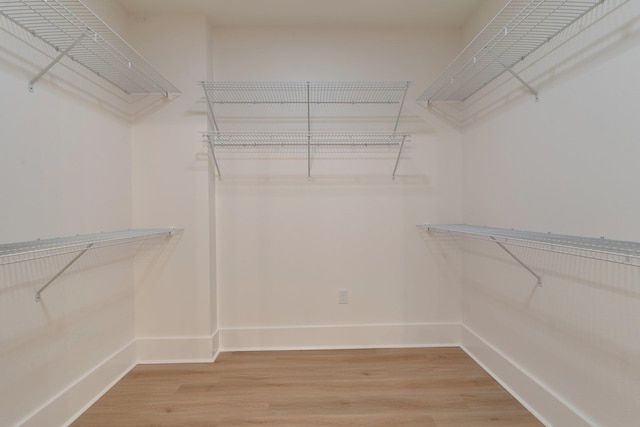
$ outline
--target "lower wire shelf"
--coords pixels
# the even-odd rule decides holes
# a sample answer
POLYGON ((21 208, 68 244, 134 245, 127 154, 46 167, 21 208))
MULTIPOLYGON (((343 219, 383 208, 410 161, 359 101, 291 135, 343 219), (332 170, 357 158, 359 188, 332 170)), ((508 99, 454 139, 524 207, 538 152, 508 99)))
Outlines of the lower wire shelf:
POLYGON ((41 293, 57 279, 83 255, 88 251, 118 245, 134 243, 161 237, 167 237, 183 231, 182 229, 168 228, 160 229, 138 229, 99 233, 30 241, 13 243, 0 245, 0 267, 11 264, 32 261, 44 258, 68 254, 76 254, 74 258, 68 263, 42 287, 36 293, 36 301, 40 301, 41 293))
POLYGON ((311 132, 301 131, 267 132, 207 132, 203 134, 203 141, 208 144, 219 178, 221 174, 217 154, 229 151, 237 152, 243 150, 251 151, 260 150, 284 150, 301 154, 308 160, 308 178, 311 178, 311 157, 318 152, 330 150, 336 151, 355 150, 360 151, 392 150, 395 160, 392 177, 395 178, 399 161, 402 156, 405 143, 409 141, 409 134, 392 132, 311 132))
POLYGON ((442 232, 456 234, 471 238, 489 241, 497 244, 538 279, 538 283, 542 284, 542 278, 511 252, 506 246, 514 246, 550 252, 627 265, 636 267, 640 267, 640 243, 600 238, 586 237, 536 232, 459 224, 422 224, 417 227, 428 232, 442 232))

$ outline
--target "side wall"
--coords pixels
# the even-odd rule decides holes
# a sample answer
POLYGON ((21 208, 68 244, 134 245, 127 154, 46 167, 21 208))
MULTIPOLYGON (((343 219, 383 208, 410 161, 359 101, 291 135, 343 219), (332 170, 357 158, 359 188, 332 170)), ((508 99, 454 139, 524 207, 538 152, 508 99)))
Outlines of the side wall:
MULTIPOLYGON (((463 162, 464 223, 635 241, 640 241, 640 199, 633 185, 640 179, 638 166, 640 123, 637 118, 640 87, 635 82, 640 72, 640 13, 637 2, 610 0, 568 32, 576 37, 561 35, 544 57, 526 61, 518 67, 521 76, 540 89, 540 100, 537 104, 514 80, 500 80, 470 101, 466 112, 469 125, 464 129, 463 162)), ((635 425, 640 417, 640 328, 639 268, 516 248, 516 253, 545 279, 542 287, 537 287, 535 279, 496 246, 478 242, 465 244, 462 345, 549 424, 561 426, 587 425, 620 426, 635 425)))
MULTIPOLYGON (((126 110, 121 98, 104 89, 105 83, 96 77, 85 78, 64 63, 58 64, 36 84, 34 94, 27 91, 27 83, 51 58, 24 41, 34 40, 8 22, 2 20, 0 27, 0 235, 1 243, 128 229, 132 224, 130 124, 111 108, 126 110)), ((88 252, 44 292, 40 304, 34 301, 34 293, 71 260, 74 255, 62 255, 40 260, 0 266, 0 417, 0 425, 58 426, 72 417, 135 363, 133 277, 133 247, 119 247, 88 252)), ((120 10, 111 10, 113 19, 123 16, 120 10)))
MULTIPOLYGON (((242 349, 457 345, 460 316, 458 279, 444 264, 457 261, 444 259, 416 230, 417 223, 460 219, 460 132, 437 118, 425 122, 426 113, 413 103, 418 93, 459 46, 459 34, 455 31, 410 29, 274 28, 215 29, 213 33, 214 78, 218 81, 413 81, 398 131, 413 133, 405 157, 400 163, 396 180, 391 179, 395 158, 333 157, 312 159, 311 181, 307 181, 307 159, 272 151, 266 159, 255 160, 265 153, 252 153, 218 159, 223 175, 216 188, 216 214, 219 311, 222 345, 225 350, 242 349), (338 304, 338 289, 348 289, 349 304, 338 304)), ((383 115, 363 120, 346 108, 324 111, 320 120, 312 119, 312 130, 393 130, 393 122, 383 115)), ((306 120, 292 121, 287 109, 273 108, 283 119, 255 120, 260 113, 239 111, 246 119, 231 121, 229 112, 221 108, 221 130, 306 129, 306 120)))

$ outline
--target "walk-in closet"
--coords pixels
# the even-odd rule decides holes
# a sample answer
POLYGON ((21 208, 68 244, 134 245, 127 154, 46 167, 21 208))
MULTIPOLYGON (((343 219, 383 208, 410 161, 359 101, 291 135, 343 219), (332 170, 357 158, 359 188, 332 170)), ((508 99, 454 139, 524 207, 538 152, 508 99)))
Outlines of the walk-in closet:
POLYGON ((0 426, 423 426, 635 426, 640 418, 640 200, 635 189, 639 173, 640 1, 629 0, 0 0, 0 426))

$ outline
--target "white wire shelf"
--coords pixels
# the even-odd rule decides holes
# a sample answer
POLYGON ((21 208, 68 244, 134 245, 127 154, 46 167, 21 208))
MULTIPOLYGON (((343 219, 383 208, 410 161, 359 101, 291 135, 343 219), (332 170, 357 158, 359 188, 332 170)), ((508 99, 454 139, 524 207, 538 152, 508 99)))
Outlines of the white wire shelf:
POLYGON ((482 240, 490 241, 497 244, 522 265, 541 281, 541 277, 536 274, 503 245, 520 247, 609 262, 627 265, 636 267, 640 267, 640 243, 599 238, 566 235, 495 228, 460 224, 425 224, 418 227, 424 230, 429 231, 451 233, 482 240))
POLYGON ((537 91, 520 78, 512 69, 515 65, 605 0, 511 0, 504 7, 482 31, 475 37, 434 82, 418 99, 418 103, 430 103, 434 101, 464 101, 503 73, 509 72, 531 91, 537 97, 537 91))
MULTIPOLYGON (((214 132, 205 133, 204 138, 209 146, 218 177, 222 177, 216 153, 217 150, 246 149, 266 148, 292 151, 306 151, 307 166, 307 178, 311 179, 311 158, 318 150, 356 148, 361 150, 385 147, 397 147, 397 155, 392 176, 395 178, 404 145, 408 140, 409 134, 397 132, 399 123, 410 82, 223 82, 201 81, 208 105, 209 120, 214 132), (355 105, 376 106, 393 106, 392 132, 344 132, 312 131, 316 121, 321 118, 326 121, 326 116, 321 116, 321 107, 329 105, 350 107, 355 105), (295 122, 298 128, 304 119, 306 130, 249 132, 243 131, 227 132, 220 128, 221 118, 218 110, 224 104, 240 106, 263 106, 269 109, 267 116, 261 116, 263 120, 267 117, 272 120, 281 117, 280 122, 295 122), (281 105, 293 105, 297 111, 291 116, 282 117, 281 105)), ((236 111, 236 122, 246 122, 250 119, 238 120, 236 111)))
POLYGON ((217 148, 228 147, 243 147, 272 146, 276 147, 299 146, 306 147, 310 145, 314 147, 330 146, 347 147, 369 147, 388 146, 399 147, 402 142, 408 140, 409 135, 402 133, 378 132, 361 132, 357 133, 349 132, 297 132, 293 131, 287 132, 211 132, 205 133, 205 139, 217 148))
POLYGON ((0 0, 0 13, 52 47, 58 55, 51 63, 29 82, 31 90, 34 83, 62 58, 66 56, 95 73, 128 94, 162 94, 167 96, 181 92, 167 80, 123 39, 79 0, 0 0))
POLYGON ((91 249, 97 249, 110 246, 135 242, 181 232, 183 230, 171 228, 163 229, 139 229, 81 235, 5 244, 0 244, 0 266, 18 262, 22 262, 54 256, 78 252, 91 244, 91 249))
POLYGON ((5 244, 0 244, 0 267, 12 264, 36 260, 56 256, 70 254, 77 254, 73 259, 36 292, 36 301, 40 301, 40 294, 60 276, 87 251, 119 245, 134 243, 157 238, 164 236, 166 237, 183 231, 180 229, 166 228, 164 229, 140 229, 82 235, 5 244))
POLYGON ((311 159, 319 155, 332 153, 343 155, 349 153, 387 154, 395 159, 393 174, 394 178, 397 171, 398 163, 402 156, 402 150, 405 143, 409 141, 410 135, 405 133, 385 132, 305 132, 301 131, 275 132, 263 131, 265 132, 208 132, 203 134, 203 139, 208 145, 216 167, 221 154, 238 154, 243 151, 250 153, 263 153, 277 151, 285 156, 295 154, 305 157, 308 163, 308 177, 310 177, 311 159))
POLYGON ((200 81, 209 104, 337 104, 401 104, 410 82, 214 82, 200 81))

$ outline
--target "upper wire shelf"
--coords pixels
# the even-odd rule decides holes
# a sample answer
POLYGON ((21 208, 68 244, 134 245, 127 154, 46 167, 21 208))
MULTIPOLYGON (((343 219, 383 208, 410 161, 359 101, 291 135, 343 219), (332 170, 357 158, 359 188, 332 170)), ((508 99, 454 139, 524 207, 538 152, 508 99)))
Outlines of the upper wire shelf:
MULTIPOLYGON (((206 97, 210 122, 214 132, 204 133, 204 140, 209 145, 211 154, 218 176, 222 177, 216 152, 220 148, 250 149, 268 147, 293 149, 301 152, 305 151, 307 162, 307 178, 311 179, 311 157, 320 149, 333 148, 344 149, 348 147, 367 149, 386 147, 396 147, 397 154, 392 176, 395 178, 404 145, 408 140, 409 134, 397 132, 400 119, 410 82, 226 82, 200 81, 206 97), (316 130, 316 121, 320 116, 319 112, 325 105, 342 105, 349 109, 354 105, 381 106, 393 109, 391 128, 390 132, 333 132, 316 130), (220 124, 225 117, 219 114, 220 107, 225 104, 230 105, 250 106, 257 105, 272 109, 269 117, 276 116, 279 124, 293 119, 297 124, 298 129, 286 131, 282 130, 276 132, 268 130, 257 132, 236 131, 230 132, 221 129, 220 124), (279 105, 294 105, 295 112, 293 117, 282 118, 278 113, 282 113, 279 105), (299 130, 303 120, 306 131, 299 130)), ((241 120, 246 123, 251 120, 241 120)))
POLYGON ((162 94, 167 96, 181 92, 157 71, 123 39, 79 0, 0 0, 0 13, 55 49, 59 54, 49 65, 30 81, 30 87, 56 63, 66 56, 87 68, 128 94, 162 94))
POLYGON ((520 78, 512 69, 515 65, 605 0, 511 0, 504 7, 482 31, 475 37, 434 82, 418 99, 418 103, 430 103, 434 101, 464 101, 506 71, 510 73, 538 97, 537 91, 520 78))
POLYGON ((498 243, 563 254, 640 267, 640 243, 607 239, 525 231, 457 224, 425 224, 420 227, 428 231, 439 231, 459 234, 478 239, 487 240, 498 243))
POLYGON ((409 82, 403 82, 210 82, 202 81, 201 83, 209 104, 352 104, 398 104, 403 101, 409 82))

